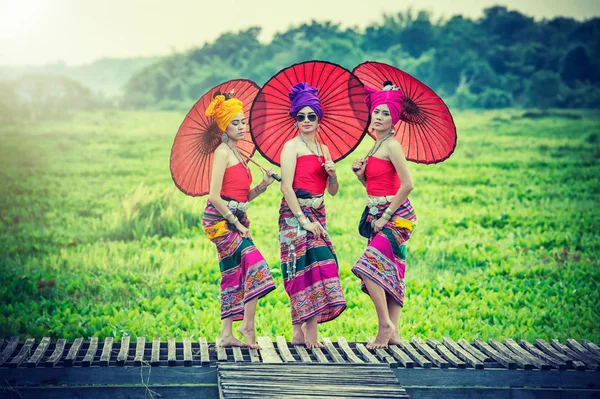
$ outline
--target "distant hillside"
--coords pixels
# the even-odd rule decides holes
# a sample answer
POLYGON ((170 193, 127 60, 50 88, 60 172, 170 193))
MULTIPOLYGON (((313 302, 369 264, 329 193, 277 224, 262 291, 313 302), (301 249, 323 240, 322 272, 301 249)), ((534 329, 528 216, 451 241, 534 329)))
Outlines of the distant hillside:
POLYGON ((102 59, 89 64, 78 66, 69 66, 63 63, 50 64, 42 66, 32 66, 16 67, 0 66, 0 80, 14 80, 26 75, 51 75, 67 77, 89 88, 96 93, 101 93, 106 96, 120 96, 123 94, 122 90, 124 85, 132 76, 151 64, 160 61, 163 57, 148 57, 144 58, 118 59, 112 58, 102 59))

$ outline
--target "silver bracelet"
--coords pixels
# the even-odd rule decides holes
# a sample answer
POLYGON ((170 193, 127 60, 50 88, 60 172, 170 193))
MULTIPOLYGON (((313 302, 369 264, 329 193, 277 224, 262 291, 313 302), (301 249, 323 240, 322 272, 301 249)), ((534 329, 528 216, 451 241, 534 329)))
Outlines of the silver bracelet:
POLYGON ((267 187, 261 186, 261 183, 259 183, 255 188, 256 193, 259 194, 260 194, 266 191, 267 187))
POLYGON ((228 220, 229 220, 230 217, 234 215, 233 214, 231 210, 230 210, 224 215, 223 216, 224 218, 228 220))
POLYGON ((337 176, 335 177, 329 177, 328 180, 329 183, 336 183, 338 181, 337 176))
POLYGON ((294 213, 294 217, 297 219, 299 219, 304 216, 305 216, 303 212, 301 211, 297 213, 294 213))

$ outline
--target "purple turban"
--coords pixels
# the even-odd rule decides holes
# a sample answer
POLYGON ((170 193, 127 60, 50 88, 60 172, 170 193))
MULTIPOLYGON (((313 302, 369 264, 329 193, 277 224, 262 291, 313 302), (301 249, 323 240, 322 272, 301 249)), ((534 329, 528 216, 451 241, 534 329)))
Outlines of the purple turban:
POLYGON ((291 108, 289 113, 294 119, 300 110, 306 106, 309 106, 314 111, 317 116, 319 121, 322 120, 323 113, 320 101, 316 93, 318 89, 305 82, 300 82, 293 86, 291 91, 288 96, 291 102, 291 108))
POLYGON ((364 87, 366 96, 365 101, 369 109, 370 114, 378 106, 382 104, 387 104, 394 124, 396 124, 400 119, 402 108, 402 103, 404 96, 400 90, 384 90, 380 91, 367 86, 364 87))

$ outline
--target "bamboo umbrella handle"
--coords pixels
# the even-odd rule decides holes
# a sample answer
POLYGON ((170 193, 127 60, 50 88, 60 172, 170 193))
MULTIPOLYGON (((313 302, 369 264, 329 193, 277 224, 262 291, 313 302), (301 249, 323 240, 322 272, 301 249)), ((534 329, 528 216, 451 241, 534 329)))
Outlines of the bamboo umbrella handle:
MULTIPOLYGON (((265 170, 262 166, 252 159, 248 157, 247 156, 247 160, 251 162, 257 166, 263 171, 265 171, 265 170)), ((279 182, 281 182, 281 178, 278 174, 274 173, 273 175, 272 173, 272 177, 279 182)))

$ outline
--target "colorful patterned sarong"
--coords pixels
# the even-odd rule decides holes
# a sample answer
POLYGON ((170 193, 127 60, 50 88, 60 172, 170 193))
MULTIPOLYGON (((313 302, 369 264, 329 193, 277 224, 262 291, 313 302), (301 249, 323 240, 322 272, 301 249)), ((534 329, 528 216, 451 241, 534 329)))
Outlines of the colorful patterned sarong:
MULTIPOLYGON (((217 247, 221 277, 220 287, 221 291, 221 319, 232 316, 234 320, 243 320, 244 304, 252 299, 263 297, 275 288, 271 272, 262 255, 256 248, 251 240, 243 237, 233 226, 228 223, 209 200, 202 218, 202 225, 207 236, 217 247)), ((248 227, 250 223, 244 212, 237 211, 236 214, 243 225, 248 227)))
MULTIPOLYGON (((408 199, 396 210, 394 215, 382 230, 370 239, 366 250, 353 267, 352 272, 361 279, 369 278, 380 286, 399 303, 403 306, 404 302, 405 286, 404 281, 406 265, 406 243, 415 227, 417 219, 415 212, 408 199)), ((369 214, 367 218, 368 224, 380 217, 388 206, 389 202, 375 206, 377 210, 376 215, 369 214)), ((368 294, 364 281, 361 284, 361 289, 368 294)))
MULTIPOLYGON (((301 323, 316 315, 318 323, 326 322, 334 319, 342 313, 346 307, 345 301, 339 278, 337 258, 331 242, 327 235, 316 240, 312 234, 300 227, 298 222, 289 208, 286 201, 282 198, 279 221, 281 263, 285 289, 290 298, 291 315, 293 324, 301 323)), ((326 229, 326 220, 325 207, 322 203, 317 209, 309 206, 301 206, 303 212, 311 222, 318 222, 326 229)))

